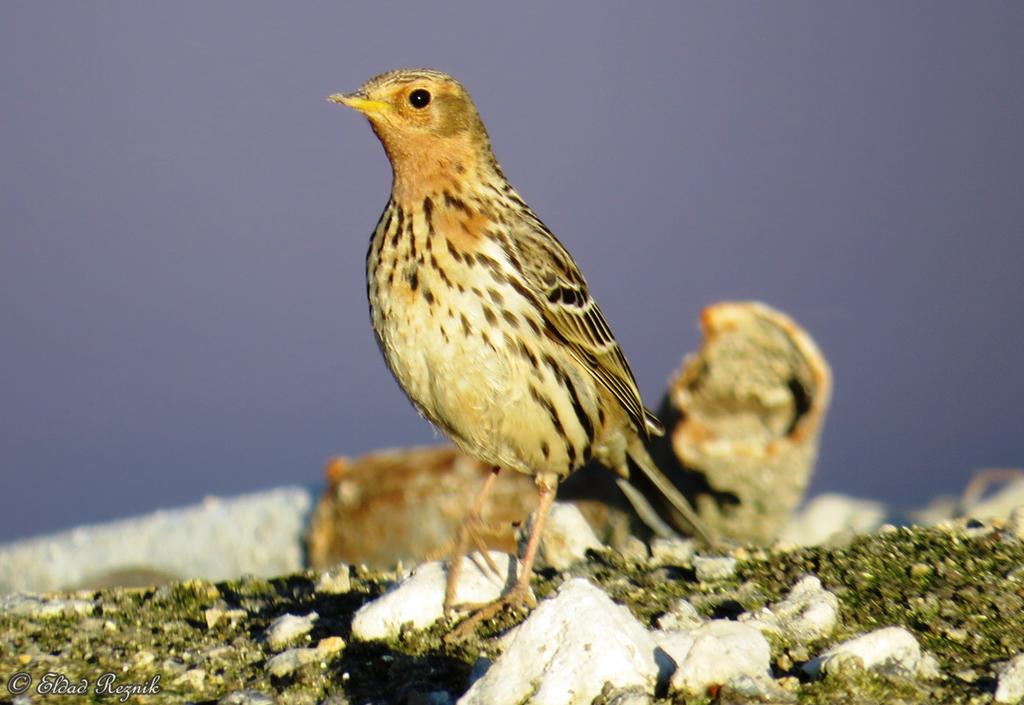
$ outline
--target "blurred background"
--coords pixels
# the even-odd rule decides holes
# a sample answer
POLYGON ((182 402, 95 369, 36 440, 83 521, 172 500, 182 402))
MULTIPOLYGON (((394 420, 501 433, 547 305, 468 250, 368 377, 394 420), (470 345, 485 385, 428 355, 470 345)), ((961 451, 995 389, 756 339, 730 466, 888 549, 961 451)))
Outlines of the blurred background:
POLYGON ((370 233, 389 195, 390 167, 364 119, 323 99, 392 67, 426 65, 453 72, 472 92, 510 181, 575 255, 631 360, 647 403, 657 407, 668 377, 700 340, 696 322, 702 306, 724 299, 760 299, 791 314, 817 339, 834 369, 836 389, 812 492, 839 491, 910 507, 962 489, 975 468, 1024 464, 1024 40, 1024 4, 1006 2, 800 3, 506 3, 190 2, 6 2, 0 14, 0 541, 229 494, 294 483, 318 486, 326 457, 437 440, 408 404, 379 357, 365 310, 364 257, 370 233))

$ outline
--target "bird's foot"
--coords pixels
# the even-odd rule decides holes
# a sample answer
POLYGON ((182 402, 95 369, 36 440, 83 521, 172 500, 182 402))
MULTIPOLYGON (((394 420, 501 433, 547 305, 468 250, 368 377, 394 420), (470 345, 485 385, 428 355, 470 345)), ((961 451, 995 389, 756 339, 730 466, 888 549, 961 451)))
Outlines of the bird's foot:
POLYGON ((523 613, 536 607, 537 603, 528 583, 517 582, 513 588, 497 600, 488 603, 469 605, 459 605, 460 608, 474 611, 452 631, 444 637, 444 641, 447 645, 464 641, 472 636, 479 624, 496 616, 503 611, 512 610, 523 613))
POLYGON ((494 561, 490 554, 490 549, 484 537, 487 527, 479 513, 471 511, 465 518, 459 528, 454 550, 449 563, 448 576, 443 607, 444 613, 447 617, 453 611, 457 584, 462 568, 462 561, 466 558, 464 554, 471 543, 477 550, 476 555, 480 556, 493 577, 498 580, 504 580, 505 576, 494 561))

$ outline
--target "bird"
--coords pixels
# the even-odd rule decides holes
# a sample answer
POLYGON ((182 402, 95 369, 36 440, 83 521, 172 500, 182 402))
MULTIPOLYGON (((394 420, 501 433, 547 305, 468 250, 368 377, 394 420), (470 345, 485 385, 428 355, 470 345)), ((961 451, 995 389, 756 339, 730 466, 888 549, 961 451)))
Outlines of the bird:
MULTIPOLYGON (((631 501, 642 506, 646 501, 629 483, 629 457, 667 498, 692 534, 709 544, 713 541, 688 502, 651 459, 644 442, 665 432, 660 422, 644 405, 628 361, 572 256, 508 181, 493 152, 488 132, 468 91, 454 77, 435 69, 405 68, 376 75, 352 93, 330 95, 327 100, 352 108, 366 117, 389 159, 393 174, 390 197, 372 234, 366 258, 367 293, 373 330, 388 367, 416 409, 465 453, 494 467, 466 515, 449 571, 444 604, 446 614, 453 608, 461 554, 472 540, 489 559, 476 531, 487 494, 501 470, 533 475, 539 499, 516 582, 498 600, 480 609, 473 619, 484 619, 505 607, 535 607, 530 582, 543 528, 560 481, 593 459, 614 471, 631 501)), ((649 504, 637 508, 655 524, 659 524, 649 504)))

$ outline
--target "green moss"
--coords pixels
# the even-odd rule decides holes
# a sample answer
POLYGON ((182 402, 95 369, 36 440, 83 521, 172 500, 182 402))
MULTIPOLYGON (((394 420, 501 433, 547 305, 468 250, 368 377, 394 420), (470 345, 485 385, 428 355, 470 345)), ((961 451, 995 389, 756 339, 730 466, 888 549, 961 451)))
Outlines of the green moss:
MULTIPOLYGON (((584 577, 601 586, 648 626, 680 597, 688 598, 706 616, 729 617, 781 598, 801 576, 812 573, 840 598, 842 622, 836 632, 823 642, 802 646, 774 640, 775 675, 800 678, 799 703, 914 703, 991 701, 996 665, 1024 649, 1024 542, 1006 540, 996 531, 973 536, 928 529, 903 529, 889 533, 861 538, 844 547, 755 553, 740 560, 736 574, 727 580, 700 584, 690 566, 658 567, 627 560, 611 551, 596 552, 566 575, 542 571, 533 585, 539 598, 550 596, 568 575, 584 577), (906 626, 936 658, 944 678, 931 682, 855 672, 811 682, 800 671, 801 663, 838 641, 890 624, 906 626)), ((214 702, 230 690, 253 689, 276 696, 281 703, 318 702, 337 692, 354 702, 407 702, 412 694, 443 690, 457 697, 465 688, 470 668, 479 656, 495 657, 492 637, 522 619, 507 613, 486 624, 469 641, 448 645, 442 642, 451 625, 441 624, 422 632, 407 631, 388 643, 363 643, 350 640, 350 619, 360 605, 382 593, 398 575, 357 571, 347 595, 317 594, 314 575, 306 573, 267 580, 249 578, 214 584, 197 580, 151 590, 112 589, 72 596, 97 602, 93 615, 55 617, 0 615, 0 675, 25 671, 37 678, 47 671, 63 673, 72 683, 114 671, 120 683, 141 683, 159 674, 161 693, 155 698, 134 697, 131 702, 214 702), (264 668, 270 653, 261 637, 270 622, 283 613, 303 614, 315 610, 320 616, 307 640, 311 646, 328 636, 340 636, 349 642, 343 651, 281 679, 272 678, 264 668)), ((68 696, 33 696, 35 702, 68 703, 68 696)), ((117 702, 90 694, 73 702, 117 702)), ((721 702, 743 702, 741 697, 723 690, 721 702)))

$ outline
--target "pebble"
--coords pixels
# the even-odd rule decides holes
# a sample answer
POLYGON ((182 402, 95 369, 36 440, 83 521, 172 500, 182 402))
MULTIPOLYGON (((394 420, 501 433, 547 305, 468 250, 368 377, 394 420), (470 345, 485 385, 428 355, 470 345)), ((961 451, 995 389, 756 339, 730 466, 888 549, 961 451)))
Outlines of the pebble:
POLYGON ((267 629, 265 635, 268 644, 273 650, 278 650, 297 640, 311 631, 319 616, 315 611, 303 616, 284 614, 275 619, 267 629))
POLYGON ((265 668, 274 677, 282 677, 289 674, 310 663, 317 661, 320 657, 316 649, 310 648, 293 648, 282 652, 267 660, 265 668))
POLYGON ((91 616, 95 609, 95 603, 91 600, 70 598, 64 599, 47 599, 32 595, 16 594, 0 595, 0 613, 46 619, 51 619, 69 616, 91 616))
POLYGON ((711 620, 696 629, 656 633, 655 637, 662 650, 668 654, 677 665, 669 680, 670 692, 691 695, 704 695, 709 687, 727 685, 747 691, 752 688, 762 694, 767 694, 774 689, 771 681, 769 644, 761 632, 751 626, 728 620, 711 620))
POLYGON ((323 572, 319 575, 315 584, 315 590, 320 593, 331 594, 343 594, 351 591, 351 574, 350 567, 344 563, 340 563, 323 572))
POLYGON ((1016 704, 1024 700, 1024 653, 1020 653, 1009 661, 999 672, 994 701, 998 703, 1011 704, 1016 704))
POLYGON ((653 566, 689 566, 693 561, 695 550, 694 542, 692 540, 673 537, 669 538, 661 537, 655 537, 650 544, 651 557, 650 561, 653 566))
POLYGON ((618 547, 620 554, 627 560, 638 562, 646 562, 649 558, 649 552, 647 544, 637 537, 632 535, 624 539, 618 547))
POLYGON ((679 598, 672 604, 667 612, 658 618, 656 622, 658 629, 666 631, 673 630, 695 629, 704 623, 705 619, 691 603, 683 598, 679 598))
POLYGON ((241 619, 247 617, 248 613, 242 609, 225 609, 216 607, 204 610, 204 616, 208 630, 214 628, 221 620, 227 618, 230 622, 231 626, 235 626, 241 619))
POLYGON ((173 685, 183 685, 190 691, 201 691, 205 684, 207 673, 204 669, 198 668, 194 668, 186 671, 172 681, 173 685))
POLYGON ((839 602, 837 596, 824 589, 816 576, 808 575, 801 579, 791 590, 788 596, 779 602, 764 608, 752 614, 748 613, 740 616, 740 622, 746 622, 765 633, 783 636, 796 643, 807 643, 827 636, 832 633, 838 621, 839 613, 839 602))
POLYGON ((229 692, 218 701, 218 705, 275 705, 275 699, 271 696, 252 689, 246 689, 229 692))
POLYGON ((344 641, 339 637, 330 637, 321 640, 315 648, 295 648, 289 649, 268 659, 265 665, 266 670, 274 677, 282 677, 289 674, 310 663, 326 660, 333 654, 343 649, 345 645, 344 641))
POLYGON ((902 627, 887 627, 841 643, 804 665, 803 670, 813 677, 840 672, 849 668, 886 672, 890 671, 911 676, 917 676, 921 662, 921 652, 917 640, 909 631, 902 627))
MULTIPOLYGON (((586 559, 587 550, 602 548, 601 543, 579 509, 575 504, 557 502, 552 505, 543 531, 540 552, 542 561, 549 567, 560 571, 586 559)), ((532 513, 522 533, 525 540, 531 530, 534 517, 532 513)))
POLYGON ((132 660, 132 666, 136 669, 144 669, 155 661, 156 657, 152 652, 143 650, 136 653, 132 660))
MULTIPOLYGON (((410 576, 384 595, 360 608, 352 619, 352 637, 363 641, 395 638, 406 624, 417 630, 428 628, 443 617, 443 606, 447 577, 447 567, 445 562, 436 561, 423 564, 416 568, 410 576)), ((455 600, 457 604, 476 604, 492 602, 500 597, 504 589, 511 587, 518 572, 519 564, 517 558, 492 550, 490 555, 503 574, 502 580, 493 575, 481 557, 475 554, 464 558, 458 582, 455 600)))
POLYGON ((660 668, 655 659, 655 642, 652 636, 632 615, 627 608, 615 603, 603 591, 579 577, 563 583, 556 596, 541 603, 517 629, 504 652, 459 701, 459 705, 511 705, 526 702, 536 705, 588 705, 601 694, 606 683, 616 689, 634 688, 652 694, 660 668))
POLYGON ((1012 510, 1024 504, 1024 475, 1010 482, 1001 489, 985 499, 971 504, 964 513, 972 517, 980 519, 1005 518, 1011 514, 1012 510))
POLYGON ((879 502, 859 499, 836 494, 822 494, 813 499, 794 516, 780 534, 780 543, 799 546, 810 546, 819 545, 829 540, 833 535, 848 531, 859 534, 872 532, 879 527, 885 519, 887 513, 885 505, 879 502))
POLYGON ((604 705, 653 705, 654 701, 653 696, 638 688, 634 687, 621 689, 617 688, 613 689, 606 689, 602 692, 604 705))
POLYGON ((736 558, 730 557, 706 557, 698 556, 694 558, 694 563, 698 580, 705 582, 728 579, 734 575, 737 567, 738 562, 736 558))
POLYGON ((1012 510, 1009 515, 1004 529, 1007 535, 1011 536, 1019 540, 1024 540, 1024 505, 1019 505, 1012 510))
POLYGON ((917 675, 922 679, 934 681, 942 679, 942 673, 937 658, 932 654, 926 652, 922 654, 918 667, 917 675))
POLYGON ((249 573, 268 577, 296 572, 303 568, 306 524, 314 499, 310 490, 299 487, 284 487, 260 493, 226 498, 208 498, 192 506, 157 511, 141 516, 74 529, 0 545, 0 593, 54 591, 76 586, 102 586, 113 582, 140 584, 136 579, 142 577, 147 584, 180 576, 197 576, 210 580, 227 580, 249 573))

